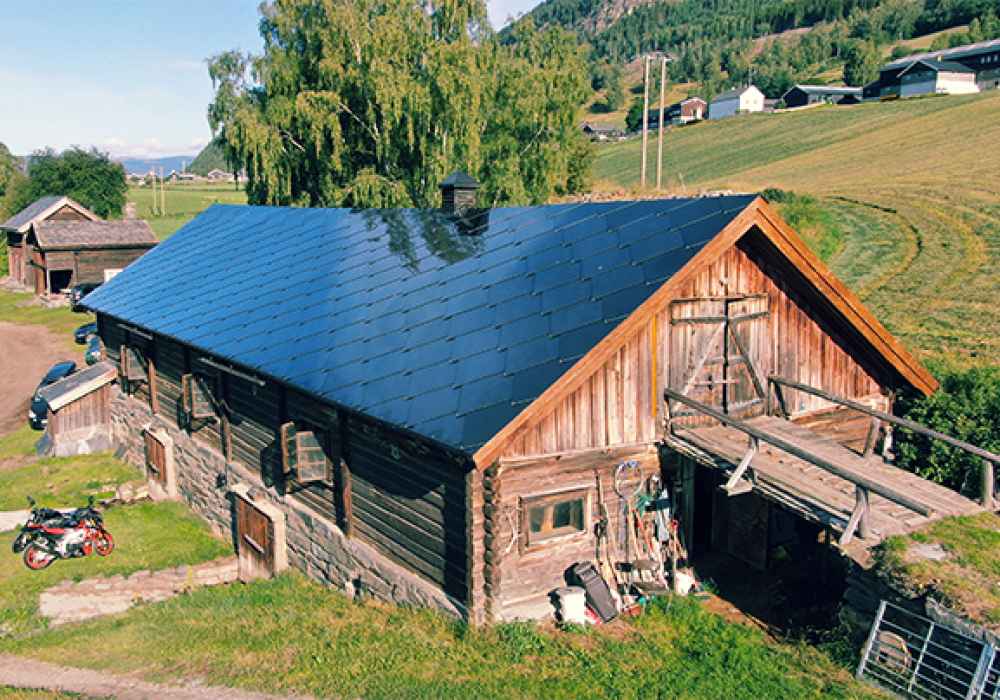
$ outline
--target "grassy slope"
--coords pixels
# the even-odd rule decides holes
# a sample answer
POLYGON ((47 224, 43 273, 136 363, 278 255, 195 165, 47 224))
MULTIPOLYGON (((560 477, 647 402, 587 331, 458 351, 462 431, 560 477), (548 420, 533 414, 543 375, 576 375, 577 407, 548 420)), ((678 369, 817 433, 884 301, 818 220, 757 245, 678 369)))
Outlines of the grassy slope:
POLYGON ((140 607, 124 615, 62 627, 42 636, 0 644, 0 650, 73 665, 141 673, 155 681, 195 675, 212 684, 239 686, 281 693, 308 693, 319 697, 520 698, 873 698, 881 695, 806 646, 769 643, 757 628, 727 623, 690 599, 663 600, 644 617, 585 632, 578 630, 561 633, 524 624, 501 625, 475 630, 449 621, 433 613, 377 603, 358 604, 293 572, 271 581, 204 590, 160 604, 140 607))
MULTIPOLYGON (((817 195, 846 230, 846 245, 826 261, 918 358, 958 363, 1000 360, 1000 316, 994 312, 999 288, 994 273, 1000 258, 1000 172, 995 163, 995 135, 1000 127, 1000 91, 980 95, 931 98, 839 108, 824 107, 774 115, 752 115, 671 130, 666 138, 664 172, 672 190, 689 195, 706 188, 732 188, 751 192, 773 186, 817 195)), ((640 142, 601 146, 595 170, 597 188, 638 187, 640 142)), ((648 167, 655 183, 655 162, 648 167)), ((649 152, 655 155, 655 138, 649 152)))

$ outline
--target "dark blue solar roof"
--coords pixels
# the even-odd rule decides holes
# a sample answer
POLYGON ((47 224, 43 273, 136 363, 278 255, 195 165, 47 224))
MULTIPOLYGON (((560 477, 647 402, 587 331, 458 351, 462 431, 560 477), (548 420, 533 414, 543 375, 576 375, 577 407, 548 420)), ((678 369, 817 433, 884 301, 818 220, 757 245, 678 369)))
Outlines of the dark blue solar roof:
POLYGON ((88 307, 203 349, 338 403, 471 453, 498 432, 649 297, 752 202, 753 196, 518 207, 474 211, 461 217, 439 211, 311 209, 214 205, 88 297, 88 307))

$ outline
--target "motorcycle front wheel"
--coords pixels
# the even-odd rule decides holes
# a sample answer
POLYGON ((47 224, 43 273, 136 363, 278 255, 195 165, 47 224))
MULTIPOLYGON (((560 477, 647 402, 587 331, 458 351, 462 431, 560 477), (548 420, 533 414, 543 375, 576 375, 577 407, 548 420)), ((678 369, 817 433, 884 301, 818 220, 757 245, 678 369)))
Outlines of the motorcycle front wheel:
POLYGON ((111 553, 114 548, 114 541, 111 535, 107 532, 101 532, 99 536, 93 542, 94 551, 101 556, 105 556, 111 553))
POLYGON ((23 558, 25 564, 29 569, 36 570, 40 570, 49 566, 56 557, 52 553, 42 550, 36 544, 32 544, 25 549, 23 558))

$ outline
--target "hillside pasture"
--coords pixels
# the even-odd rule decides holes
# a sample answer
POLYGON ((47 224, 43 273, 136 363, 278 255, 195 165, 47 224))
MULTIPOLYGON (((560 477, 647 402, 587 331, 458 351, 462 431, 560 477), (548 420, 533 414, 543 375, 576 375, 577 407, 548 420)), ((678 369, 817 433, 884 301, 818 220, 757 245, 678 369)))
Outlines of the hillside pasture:
MULTIPOLYGON (((694 195, 711 188, 755 192, 771 187, 814 195, 838 223, 845 244, 825 254, 827 264, 851 287, 897 337, 922 360, 942 361, 950 365, 1000 361, 1000 317, 994 308, 1000 287, 995 271, 1000 260, 1000 170, 996 166, 995 135, 1000 132, 1000 91, 975 95, 933 97, 842 107, 828 106, 770 115, 750 115, 670 129, 665 138, 664 180, 675 194, 694 195)), ((595 169, 595 189, 635 188, 639 185, 640 141, 600 146, 595 169)), ((648 182, 655 182, 655 138, 651 139, 648 182)))

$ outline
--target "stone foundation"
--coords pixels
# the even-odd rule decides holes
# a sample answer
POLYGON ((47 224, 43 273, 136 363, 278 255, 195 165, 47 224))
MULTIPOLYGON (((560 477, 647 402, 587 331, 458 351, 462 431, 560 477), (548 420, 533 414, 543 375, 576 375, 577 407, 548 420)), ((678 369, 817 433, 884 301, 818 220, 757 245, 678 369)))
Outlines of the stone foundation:
POLYGON ((217 534, 234 539, 234 487, 252 488, 257 496, 285 515, 287 563, 320 583, 338 589, 351 598, 376 598, 404 605, 429 608, 450 616, 466 618, 466 610, 463 604, 450 598, 435 586, 392 562, 360 540, 347 538, 337 526, 273 487, 267 487, 259 477, 238 463, 226 461, 220 454, 152 412, 148 406, 123 394, 116 385, 111 388, 111 434, 119 458, 145 471, 145 447, 143 431, 152 430, 170 437, 178 496, 203 517, 217 534))

